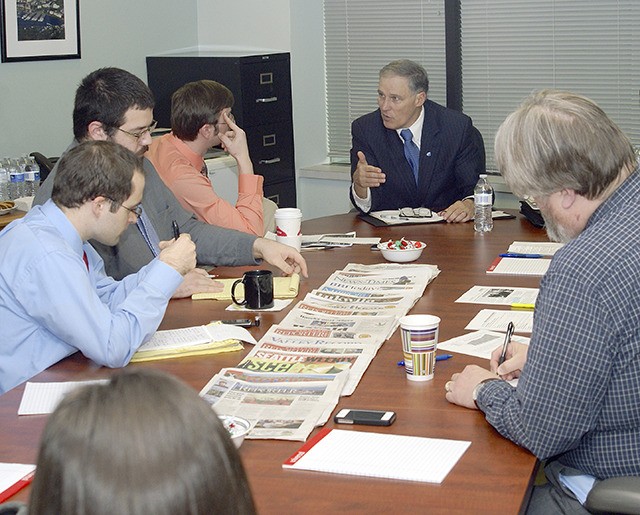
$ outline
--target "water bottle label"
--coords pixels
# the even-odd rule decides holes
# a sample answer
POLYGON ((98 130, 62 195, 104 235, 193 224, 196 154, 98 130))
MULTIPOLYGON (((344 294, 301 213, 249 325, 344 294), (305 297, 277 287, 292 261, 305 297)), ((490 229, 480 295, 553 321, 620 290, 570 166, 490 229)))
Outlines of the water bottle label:
POLYGON ((491 205, 492 203, 492 195, 489 193, 483 193, 481 194, 476 194, 474 197, 474 203, 477 205, 491 205))
POLYGON ((13 183, 17 183, 24 182, 24 174, 22 173, 18 173, 20 174, 11 174, 10 177, 10 181, 13 183))
POLYGON ((24 176, 25 181, 29 182, 33 182, 35 179, 35 173, 31 171, 25 171, 24 176))

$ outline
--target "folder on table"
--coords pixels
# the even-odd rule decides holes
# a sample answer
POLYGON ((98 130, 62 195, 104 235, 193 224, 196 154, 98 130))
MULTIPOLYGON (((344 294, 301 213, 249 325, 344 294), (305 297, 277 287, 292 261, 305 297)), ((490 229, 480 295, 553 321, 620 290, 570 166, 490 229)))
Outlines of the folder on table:
MULTIPOLYGON (((274 277, 274 298, 281 299, 294 298, 298 295, 300 279, 299 274, 294 273, 294 275, 282 277, 274 277)), ((224 290, 220 292, 210 293, 196 293, 191 296, 192 300, 231 300, 231 291, 233 283, 242 278, 232 278, 230 279, 215 279, 224 284, 224 290)), ((238 284, 235 291, 236 298, 240 299, 244 298, 244 293, 243 284, 238 284)))

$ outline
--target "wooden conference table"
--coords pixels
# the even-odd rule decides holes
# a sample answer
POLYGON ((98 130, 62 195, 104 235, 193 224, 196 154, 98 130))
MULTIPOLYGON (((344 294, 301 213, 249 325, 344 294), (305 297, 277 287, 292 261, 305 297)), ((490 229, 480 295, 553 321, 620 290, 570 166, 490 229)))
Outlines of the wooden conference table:
MULTIPOLYGON (((441 485, 299 471, 283 470, 280 464, 300 447, 301 441, 245 441, 240 450, 259 513, 373 513, 396 512, 431 513, 516 513, 525 508, 537 467, 537 460, 528 452, 500 436, 485 420, 480 412, 451 405, 444 398, 444 383, 455 373, 471 362, 487 366, 486 361, 459 354, 438 364, 434 381, 413 384, 406 379, 404 369, 395 363, 402 358, 398 330, 381 348, 352 396, 341 398, 338 407, 396 410, 397 420, 391 427, 341 426, 349 429, 462 440, 470 440, 472 444, 441 485)), ((484 274, 490 263, 514 241, 547 241, 545 232, 532 226, 518 214, 516 219, 496 221, 493 232, 483 235, 475 234, 471 223, 376 228, 360 220, 353 213, 310 220, 303 223, 304 234, 315 234, 356 231, 359 237, 380 236, 383 240, 404 237, 423 240, 428 245, 418 262, 437 265, 442 272, 429 286, 410 313, 429 313, 441 316, 440 340, 448 339, 465 333, 464 327, 483 306, 468 304, 454 304, 455 299, 473 285, 538 287, 539 278, 496 276, 484 274)), ((16 416, 24 387, 20 386, 0 396, 0 462, 35 463, 39 440, 47 416, 16 416)), ((341 269, 348 263, 377 263, 383 260, 381 254, 363 245, 348 248, 310 251, 304 254, 309 266, 310 278, 301 282, 299 298, 322 284, 333 271, 341 269)), ((174 359, 134 365, 164 370, 181 378, 198 392, 220 368, 235 366, 249 350, 222 355, 174 359)), ((224 317, 225 302, 172 300, 160 329, 168 329, 202 324, 224 317)), ((36 376, 35 381, 87 380, 107 377, 112 370, 98 367, 77 353, 36 376)), ((250 329, 258 340, 269 326, 283 319, 284 312, 263 314, 261 327, 250 329)), ((219 268, 217 273, 224 277, 239 277, 244 269, 219 268)), ((13 497, 17 500, 27 500, 29 488, 13 497)))

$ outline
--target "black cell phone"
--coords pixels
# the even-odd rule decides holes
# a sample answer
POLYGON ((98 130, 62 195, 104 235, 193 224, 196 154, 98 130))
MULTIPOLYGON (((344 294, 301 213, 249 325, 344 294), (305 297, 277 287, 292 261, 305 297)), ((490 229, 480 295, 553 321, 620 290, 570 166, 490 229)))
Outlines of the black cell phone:
POLYGON ((259 327, 260 325, 260 319, 256 318, 253 320, 246 318, 244 319, 222 320, 221 319, 221 323, 229 325, 235 325, 243 327, 250 327, 254 326, 259 327))
POLYGON ((395 412, 391 411, 366 410, 356 409, 342 409, 335 415, 334 420, 336 423, 351 424, 358 424, 384 426, 389 426, 395 421, 396 417, 395 412))

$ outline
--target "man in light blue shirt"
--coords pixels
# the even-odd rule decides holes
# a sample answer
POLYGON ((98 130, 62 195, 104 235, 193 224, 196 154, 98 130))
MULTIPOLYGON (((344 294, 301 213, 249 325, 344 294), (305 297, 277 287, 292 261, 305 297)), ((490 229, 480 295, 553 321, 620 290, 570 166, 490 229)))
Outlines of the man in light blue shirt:
POLYGON ((24 218, 13 222, 0 233, 0 326, 4 332, 0 344, 0 395, 78 350, 98 364, 110 367, 121 367, 127 364, 139 346, 155 332, 162 319, 169 300, 183 280, 183 276, 196 266, 195 246, 188 235, 184 234, 174 241, 160 243, 161 254, 137 273, 116 281, 105 274, 103 261, 87 240, 94 239, 106 245, 115 245, 128 225, 136 222, 145 182, 141 159, 120 145, 110 142, 92 141, 81 144, 67 153, 60 161, 51 199, 41 206, 34 207, 24 218))

